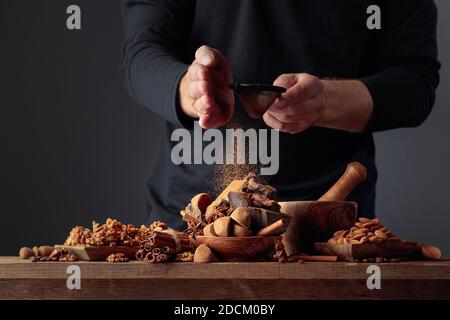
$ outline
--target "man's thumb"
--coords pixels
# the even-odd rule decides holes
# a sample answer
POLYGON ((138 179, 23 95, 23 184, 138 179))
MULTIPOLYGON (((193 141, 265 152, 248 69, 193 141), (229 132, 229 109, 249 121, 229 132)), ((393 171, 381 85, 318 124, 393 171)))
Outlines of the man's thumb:
POLYGON ((276 86, 280 86, 285 88, 287 89, 291 87, 296 84, 297 80, 297 78, 295 74, 282 74, 275 80, 273 84, 276 86))

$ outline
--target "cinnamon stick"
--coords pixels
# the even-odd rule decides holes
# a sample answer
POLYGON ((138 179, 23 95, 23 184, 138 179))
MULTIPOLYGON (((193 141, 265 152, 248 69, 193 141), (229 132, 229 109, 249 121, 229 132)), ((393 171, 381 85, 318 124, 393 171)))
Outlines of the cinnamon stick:
POLYGON ((136 253, 136 259, 139 261, 143 260, 145 257, 145 251, 141 249, 142 250, 138 250, 136 253))
POLYGON ((152 262, 156 259, 155 258, 152 252, 150 252, 146 254, 145 257, 145 261, 152 262))

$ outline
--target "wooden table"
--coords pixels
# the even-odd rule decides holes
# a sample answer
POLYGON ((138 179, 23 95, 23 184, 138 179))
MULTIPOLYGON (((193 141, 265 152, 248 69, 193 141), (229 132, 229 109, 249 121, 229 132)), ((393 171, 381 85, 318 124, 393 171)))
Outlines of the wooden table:
POLYGON ((349 263, 345 262, 325 263, 275 263, 270 262, 244 263, 217 263, 205 264, 183 263, 149 264, 135 261, 126 263, 88 262, 65 263, 61 262, 31 262, 15 257, 0 257, 0 299, 437 299, 450 299, 450 262, 407 262, 379 264, 381 272, 381 290, 368 290, 366 283, 368 277, 367 268, 370 263, 349 263), (66 271, 69 265, 78 265, 81 271, 81 289, 68 289, 66 283, 69 275, 66 271))

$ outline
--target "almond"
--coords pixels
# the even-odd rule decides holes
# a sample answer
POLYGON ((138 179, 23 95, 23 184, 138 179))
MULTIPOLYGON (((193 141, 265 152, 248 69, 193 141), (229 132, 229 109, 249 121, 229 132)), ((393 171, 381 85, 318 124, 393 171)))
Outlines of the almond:
POLYGON ((375 225, 371 227, 370 226, 370 231, 373 232, 382 228, 383 228, 383 225, 377 224, 375 225))
POLYGON ((365 228, 361 228, 353 232, 356 234, 367 234, 369 231, 369 229, 365 228))
POLYGON ((365 236, 360 239, 360 243, 367 243, 369 240, 369 236, 365 236))
POLYGON ((364 234, 362 233, 357 234, 353 235, 351 239, 354 240, 359 240, 363 238, 364 236, 364 234))
POLYGON ((383 232, 379 230, 377 230, 376 229, 375 234, 378 238, 384 239, 383 240, 388 238, 386 234, 383 232))
POLYGON ((364 228, 368 228, 370 229, 372 227, 377 225, 378 224, 372 221, 368 221, 370 222, 363 223, 362 227, 364 228))
POLYGON ((333 235, 334 237, 338 237, 341 236, 346 232, 348 231, 346 230, 338 230, 340 231, 336 231, 333 235))
POLYGON ((370 219, 364 217, 360 217, 358 220, 360 221, 358 222, 365 223, 371 221, 370 219))

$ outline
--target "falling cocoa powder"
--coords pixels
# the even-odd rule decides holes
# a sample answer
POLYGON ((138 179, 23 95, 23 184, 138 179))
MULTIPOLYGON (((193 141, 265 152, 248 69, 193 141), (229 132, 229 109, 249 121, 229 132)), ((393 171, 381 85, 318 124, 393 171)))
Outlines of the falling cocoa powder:
MULTIPOLYGON (((211 193, 216 196, 230 184, 234 180, 242 179, 250 173, 259 174, 259 165, 246 163, 244 164, 238 164, 237 161, 241 149, 238 148, 237 143, 237 139, 234 139, 233 156, 233 164, 220 164, 215 166, 214 173, 211 183, 211 193)), ((227 126, 228 129, 241 129, 245 130, 250 127, 250 121, 240 120, 236 114, 227 126)), ((248 139, 245 142, 245 161, 248 162, 249 158, 249 150, 248 139)))
POLYGON ((258 172, 258 165, 254 164, 231 164, 229 165, 225 164, 216 166, 213 178, 212 184, 212 188, 213 194, 217 196, 224 189, 234 180, 241 179, 247 175, 252 172, 258 172))

